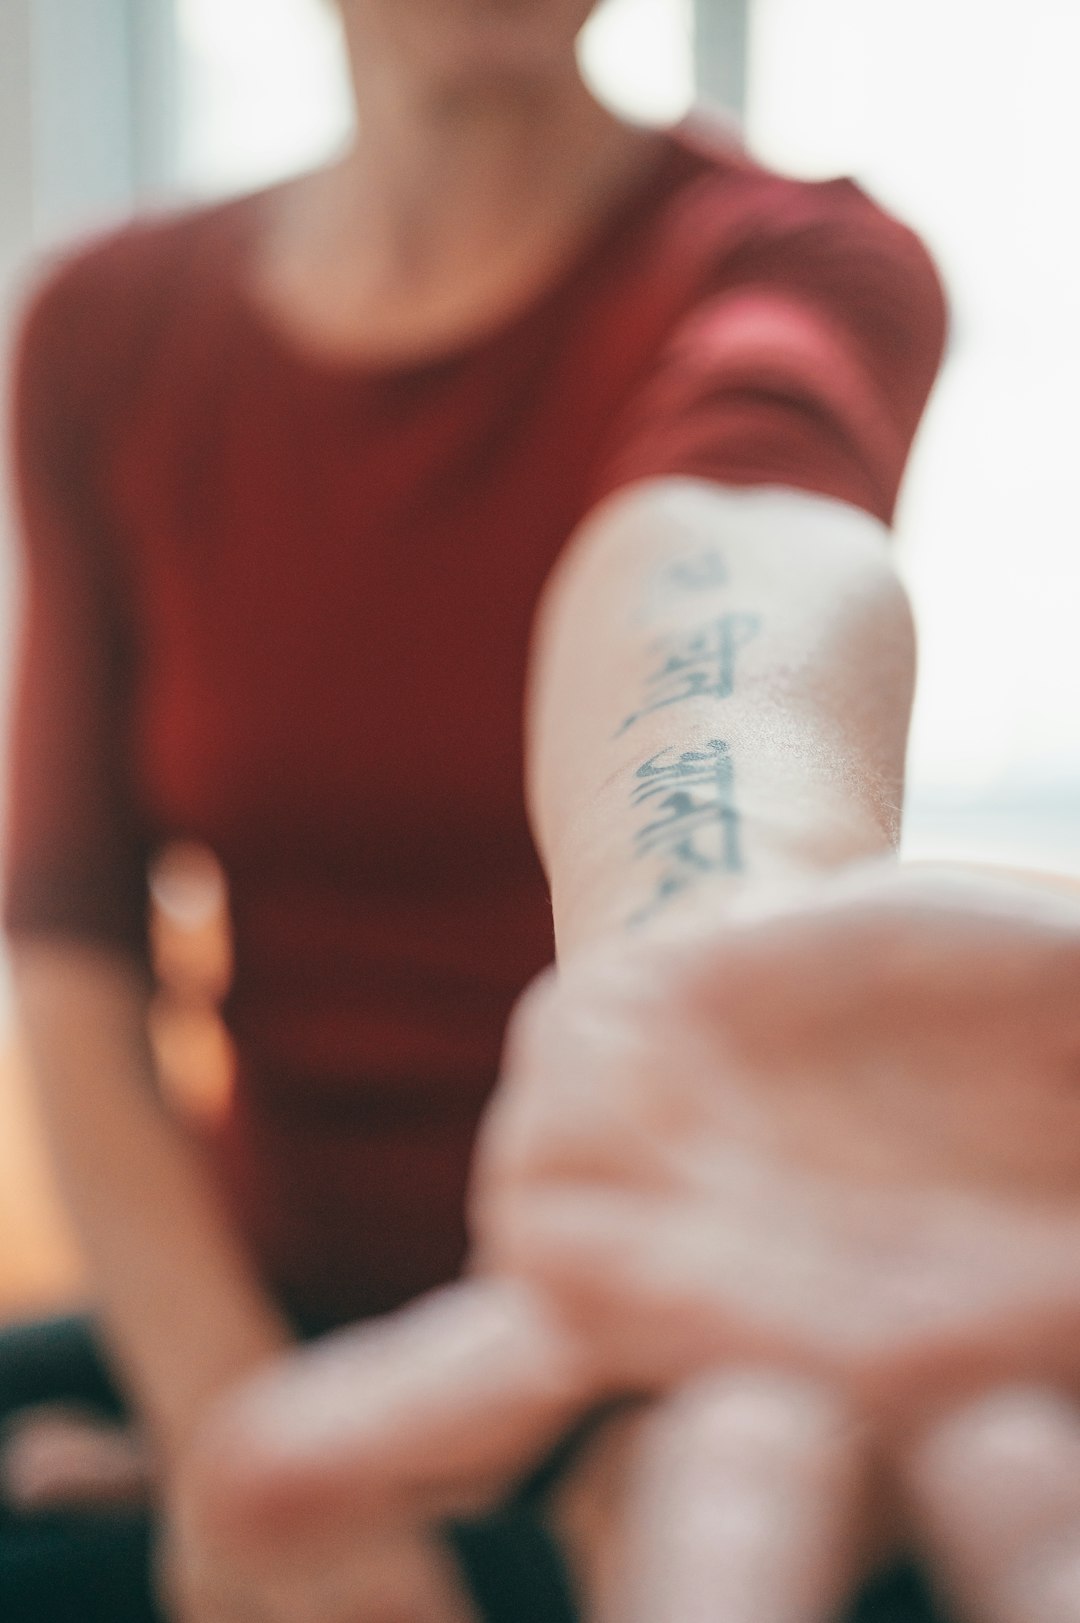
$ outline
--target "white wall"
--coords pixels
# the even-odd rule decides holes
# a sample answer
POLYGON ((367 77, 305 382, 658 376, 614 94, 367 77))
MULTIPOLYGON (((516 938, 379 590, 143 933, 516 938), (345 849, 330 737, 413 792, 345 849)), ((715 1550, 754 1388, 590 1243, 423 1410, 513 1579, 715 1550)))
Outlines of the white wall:
POLYGON ((754 0, 748 115, 751 140, 765 158, 807 175, 851 173, 921 230, 943 269, 952 296, 953 348, 913 461, 900 516, 901 555, 920 621, 921 679, 911 758, 909 849, 917 854, 968 854, 1080 872, 1080 459, 1080 193, 1075 172, 1080 145, 1080 5, 1067 0, 754 0))
POLYGON ((715 106, 740 120, 745 111, 747 91, 749 34, 752 0, 694 0, 695 78, 698 99, 715 106))
MULTIPOLYGON (((38 261, 55 244, 130 211, 140 200, 167 192, 173 180, 175 138, 171 0, 0 0, 0 375, 3 379, 3 456, 0 460, 0 744, 7 714, 15 590, 10 510, 10 478, 6 463, 10 336, 13 316, 38 261)), ((0 1014, 9 998, 0 954, 0 1014)))

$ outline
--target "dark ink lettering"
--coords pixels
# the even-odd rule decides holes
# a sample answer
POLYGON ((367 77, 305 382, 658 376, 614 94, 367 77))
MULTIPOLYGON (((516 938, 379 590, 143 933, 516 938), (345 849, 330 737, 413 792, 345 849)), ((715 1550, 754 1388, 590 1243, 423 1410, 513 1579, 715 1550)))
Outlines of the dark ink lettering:
POLYGON ((728 571, 723 558, 718 550, 709 548, 669 564, 663 573, 665 582, 682 590, 701 590, 718 588, 728 584, 728 571))
POLYGON ((643 716, 665 707, 698 697, 727 698, 733 693, 737 654, 760 631, 761 619, 755 614, 728 613, 688 637, 663 639, 658 646, 669 650, 662 664, 646 678, 645 703, 623 721, 615 736, 619 737, 643 716))
POLYGON ((638 830, 634 840, 635 855, 660 857, 662 865, 653 898, 628 921, 637 925, 653 915, 664 902, 685 889, 701 874, 739 871, 742 866, 738 817, 734 794, 734 772, 728 743, 714 738, 701 747, 675 752, 675 746, 658 752, 637 769, 631 798, 634 807, 647 806, 649 820, 638 830))

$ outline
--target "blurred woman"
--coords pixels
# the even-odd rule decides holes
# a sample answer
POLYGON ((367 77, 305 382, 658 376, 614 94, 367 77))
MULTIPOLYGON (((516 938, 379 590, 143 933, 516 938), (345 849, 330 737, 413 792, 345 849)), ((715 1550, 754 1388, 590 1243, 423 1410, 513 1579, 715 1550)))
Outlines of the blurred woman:
MULTIPOLYGON (((132 1413, 165 1485, 217 1395, 306 1336, 395 1306, 456 1275, 464 1257, 467 1163, 512 1003, 547 963, 626 931, 675 930, 753 884, 889 850, 895 839, 912 676, 910 619, 881 544, 943 344, 943 296, 923 247, 849 181, 800 183, 767 171, 705 121, 658 133, 624 123, 591 99, 574 57, 587 0, 341 0, 360 119, 351 150, 330 166, 251 197, 130 226, 66 259, 37 294, 23 328, 15 413, 28 589, 15 737, 7 910, 19 995, 61 1179, 92 1269, 95 1333, 69 1325, 10 1335, 0 1355, 5 1410, 68 1399, 132 1413), (236 965, 224 1012, 238 1060, 229 1111, 209 1142, 196 1144, 159 1103, 147 1039, 146 882, 152 854, 178 837, 212 848, 228 880, 236 965)), ((0 1525, 4 1618, 57 1617, 55 1555, 28 1560, 26 1507, 0 1525)), ((411 1553, 420 1615, 438 1618, 462 1603, 434 1542, 411 1553)), ((113 1623, 151 1603, 119 1580, 99 1611, 113 1623)))

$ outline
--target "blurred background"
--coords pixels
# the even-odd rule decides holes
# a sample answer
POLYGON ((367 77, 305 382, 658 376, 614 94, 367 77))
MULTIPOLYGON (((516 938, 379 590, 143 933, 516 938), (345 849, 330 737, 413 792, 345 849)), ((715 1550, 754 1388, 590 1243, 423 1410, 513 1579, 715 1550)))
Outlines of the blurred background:
MULTIPOLYGON (((921 630, 921 682, 911 752, 906 851, 1080 874, 1080 194, 1075 173, 1080 144, 1080 2, 1067 0, 605 0, 583 39, 584 62, 599 93, 637 118, 666 124, 703 99, 740 122, 752 151, 776 167, 810 177, 848 173, 923 234, 946 278, 954 314, 950 353, 915 450, 898 517, 898 550, 921 630)), ((131 212, 253 188, 322 159, 349 135, 349 100, 332 12, 321 0, 3 0, 0 4, 0 365, 13 313, 36 266, 60 245, 131 212)), ((21 1079, 0 971, 0 1311, 39 1309, 77 1287, 77 1264, 57 1216, 21 1079)), ((178 961, 207 928, 214 892, 159 885, 178 961)), ((15 585, 0 481, 0 629, 10 650, 15 585)), ((203 1040, 179 1018, 170 1029, 175 1047, 203 1040)))

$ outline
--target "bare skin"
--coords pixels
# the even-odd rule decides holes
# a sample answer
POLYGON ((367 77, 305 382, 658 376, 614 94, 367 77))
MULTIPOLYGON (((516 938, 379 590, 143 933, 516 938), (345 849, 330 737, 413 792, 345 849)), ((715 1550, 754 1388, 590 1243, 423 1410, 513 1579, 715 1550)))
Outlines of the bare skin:
POLYGON ((153 1483, 152 1464, 136 1429, 111 1423, 92 1413, 63 1405, 37 1406, 13 1422, 0 1457, 0 1490, 6 1503, 30 1511, 60 1506, 68 1507, 142 1504, 149 1498, 153 1483))
POLYGON ((579 76, 573 51, 574 38, 593 6, 586 0, 540 0, 511 18, 473 0, 447 6, 430 0, 342 0, 352 75, 363 116, 359 139, 338 163, 292 183, 272 198, 254 269, 253 295, 282 337, 330 363, 392 364, 431 359, 496 327, 548 286, 607 211, 656 162, 656 136, 624 123, 596 104, 579 76))

